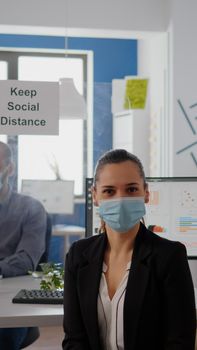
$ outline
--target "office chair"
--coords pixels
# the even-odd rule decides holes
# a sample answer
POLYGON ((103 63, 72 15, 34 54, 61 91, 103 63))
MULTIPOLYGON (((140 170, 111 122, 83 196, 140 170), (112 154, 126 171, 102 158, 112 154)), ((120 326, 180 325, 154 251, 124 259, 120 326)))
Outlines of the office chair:
MULTIPOLYGON (((45 251, 41 257, 36 270, 40 270, 40 268, 39 264, 44 263, 46 263, 48 260, 50 243, 52 230, 52 224, 50 215, 47 212, 47 223, 46 227, 45 246, 45 251)), ((40 335, 40 332, 38 327, 28 327, 27 334, 20 348, 21 349, 25 348, 30 345, 38 339, 40 335)))

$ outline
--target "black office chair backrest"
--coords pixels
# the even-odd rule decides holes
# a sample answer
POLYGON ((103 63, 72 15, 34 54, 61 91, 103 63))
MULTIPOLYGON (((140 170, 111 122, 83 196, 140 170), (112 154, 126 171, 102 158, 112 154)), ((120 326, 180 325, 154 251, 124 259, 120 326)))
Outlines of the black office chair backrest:
POLYGON ((49 252, 50 248, 50 244, 52 231, 52 221, 50 216, 47 212, 47 220, 46 227, 45 244, 45 250, 39 261, 37 268, 39 271, 40 269, 40 268, 39 264, 48 262, 49 252))
POLYGON ((35 326, 36 327, 28 327, 27 332, 25 339, 24 338, 22 345, 21 343, 20 349, 23 349, 27 347, 33 343, 39 338, 40 334, 39 328, 35 326))

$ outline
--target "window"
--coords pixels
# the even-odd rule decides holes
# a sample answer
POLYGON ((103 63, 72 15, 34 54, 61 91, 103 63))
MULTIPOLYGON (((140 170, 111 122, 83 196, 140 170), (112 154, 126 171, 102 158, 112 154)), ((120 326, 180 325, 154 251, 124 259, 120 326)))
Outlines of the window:
MULTIPOLYGON (((18 187, 20 191, 22 179, 56 179, 59 175, 62 179, 75 180, 75 195, 84 195, 84 189, 85 183, 84 179, 87 175, 87 154, 88 122, 81 120, 71 120, 60 120, 59 127, 60 132, 58 136, 34 135, 18 135, 18 187)), ((87 59, 88 55, 86 53, 70 52, 66 57, 62 50, 41 50, 41 52, 34 50, 29 51, 23 50, 19 51, 0 51, 0 71, 5 75, 0 75, 0 79, 15 79, 33 81, 59 81, 60 78, 73 78, 74 83, 80 94, 84 93, 84 82, 87 83, 87 59)))
POLYGON ((61 120, 59 128, 60 132, 58 136, 54 136, 20 135, 18 143, 19 147, 18 166, 18 178, 20 183, 22 179, 56 179, 56 174, 59 174, 62 179, 71 180, 75 180, 75 195, 82 195, 83 187, 83 120, 61 120))
MULTIPOLYGON (((22 179, 55 179, 57 174, 63 179, 75 180, 75 195, 82 195, 83 191, 83 120, 60 120, 59 127, 60 132, 58 136, 26 136, 20 135, 18 144, 19 150, 18 166, 19 170, 18 177, 19 185, 22 179), (28 160, 31 159, 31 167, 28 160)), ((81 94, 83 93, 83 60, 80 58, 48 57, 31 57, 21 56, 18 60, 18 76, 19 80, 38 81, 59 81, 60 78, 66 77, 73 78, 76 87, 81 94)))

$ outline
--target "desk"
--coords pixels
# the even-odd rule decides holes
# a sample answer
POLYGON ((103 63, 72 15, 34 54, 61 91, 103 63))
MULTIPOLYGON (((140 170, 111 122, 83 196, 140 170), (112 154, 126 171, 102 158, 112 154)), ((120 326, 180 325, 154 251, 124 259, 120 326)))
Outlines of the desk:
POLYGON ((72 225, 73 226, 65 225, 54 225, 52 228, 52 235, 55 236, 63 236, 64 238, 64 258, 65 260, 65 256, 68 251, 70 246, 69 239, 70 236, 78 236, 81 238, 85 237, 85 229, 84 227, 72 225))
POLYGON ((12 299, 17 293, 21 289, 39 289, 40 279, 33 278, 32 276, 22 276, 18 277, 6 278, 0 279, 0 328, 5 327, 44 326, 61 326, 63 323, 63 305, 35 304, 13 304, 12 299))
MULTIPOLYGON (((36 279, 30 276, 22 276, 20 277, 16 277, 0 279, 0 328, 6 327, 45 326, 62 326, 63 322, 63 305, 29 304, 13 304, 12 299, 20 289, 26 288, 27 289, 39 289, 40 279, 36 279)), ((197 290, 195 287, 195 292, 196 302, 197 304, 197 290)))

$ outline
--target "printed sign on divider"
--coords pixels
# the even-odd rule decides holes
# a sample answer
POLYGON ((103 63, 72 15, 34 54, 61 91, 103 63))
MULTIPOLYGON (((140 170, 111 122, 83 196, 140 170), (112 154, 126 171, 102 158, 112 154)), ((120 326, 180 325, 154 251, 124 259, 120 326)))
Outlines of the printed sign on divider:
POLYGON ((36 135, 57 135, 59 132, 59 82, 37 82, 13 80, 0 80, 0 134, 15 135, 25 134, 36 135))

